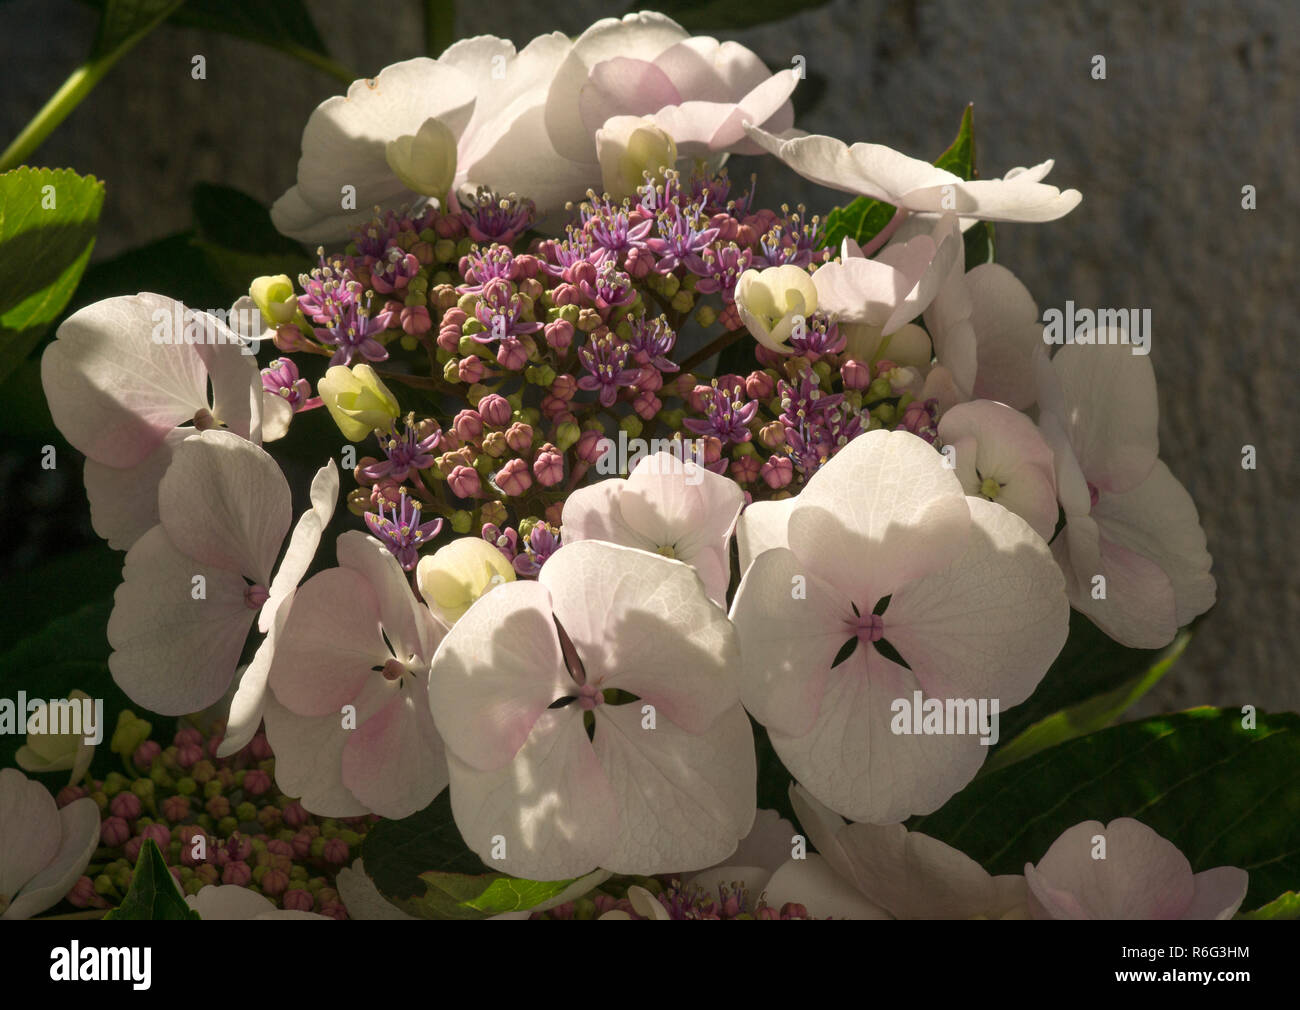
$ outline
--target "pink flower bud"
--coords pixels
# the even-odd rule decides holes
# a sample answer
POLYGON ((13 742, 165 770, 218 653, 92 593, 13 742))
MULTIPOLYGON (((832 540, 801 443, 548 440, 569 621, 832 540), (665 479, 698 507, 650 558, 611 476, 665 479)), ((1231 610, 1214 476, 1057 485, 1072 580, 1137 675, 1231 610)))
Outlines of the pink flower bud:
POLYGON ((310 345, 297 326, 292 324, 285 324, 274 328, 273 342, 277 349, 286 353, 290 353, 306 349, 310 345))
POLYGON ((755 347, 755 356, 759 363, 767 367, 776 368, 780 368, 788 358, 786 356, 771 350, 761 345, 755 347))
POLYGON ((753 371, 745 379, 744 385, 746 395, 751 399, 766 399, 772 396, 775 390, 775 382, 770 375, 762 371, 753 371))
POLYGON ((633 400, 633 409, 638 416, 647 421, 652 420, 662 408, 662 401, 652 392, 647 390, 637 394, 633 400))
POLYGON ((231 811, 230 803, 228 798, 224 796, 214 796, 207 801, 205 808, 206 812, 211 816, 218 819, 229 815, 231 811))
POLYGON ((259 796, 267 792, 272 786, 271 780, 267 773, 259 769, 250 769, 245 774, 243 785, 245 792, 253 796, 259 796))
POLYGON ((485 374, 486 370, 482 360, 474 354, 460 360, 458 366, 458 376, 461 382, 471 384, 481 381, 485 374))
POLYGON ((871 371, 869 366, 855 359, 848 359, 842 363, 840 370, 843 384, 846 389, 859 390, 866 389, 871 383, 871 371))
POLYGON ((659 370, 650 365, 645 365, 640 368, 634 383, 636 390, 652 392, 660 390, 664 384, 662 375, 659 370))
POLYGON ((95 907, 106 907, 107 903, 94 891, 94 884, 90 877, 83 875, 74 884, 66 897, 70 904, 80 908, 95 907))
POLYGON ((334 837, 326 841, 322 851, 322 856, 326 861, 335 865, 341 865, 347 862, 349 853, 347 844, 340 837, 334 837))
POLYGON ((577 458, 586 463, 593 464, 602 457, 611 443, 600 431, 592 430, 585 430, 574 447, 577 458))
POLYGON ((463 409, 454 417, 453 428, 462 442, 476 442, 482 437, 484 428, 483 419, 477 411, 470 409, 463 409))
POLYGON ((204 755, 202 746, 198 744, 185 743, 177 746, 176 761, 181 768, 188 769, 203 759, 204 755))
POLYGON ((550 394, 566 401, 573 399, 577 392, 577 381, 571 374, 561 374, 556 377, 549 390, 550 394))
POLYGON ((151 767, 153 762, 159 755, 162 749, 158 742, 151 740, 146 740, 134 751, 132 759, 138 769, 147 770, 151 767))
POLYGON ((131 830, 126 820, 119 816, 110 816, 101 823, 100 834, 101 842, 104 846, 112 848, 124 845, 131 837, 131 830))
POLYGON ((447 477, 448 485, 452 493, 460 498, 474 498, 481 492, 481 483, 479 475, 471 466, 456 466, 447 477))
POLYGON ((703 463, 707 465, 718 462, 721 458, 722 446, 721 440, 715 436, 711 436, 702 437, 703 449, 703 463))
POLYGON ((190 802, 188 797, 176 795, 163 797, 160 807, 163 817, 169 821, 181 821, 187 819, 190 814, 190 802))
POLYGON ((260 886, 264 894, 274 897, 282 894, 287 890, 289 882, 289 875, 284 869, 272 867, 265 872, 261 879, 260 886))
POLYGON ((291 843, 295 859, 303 860, 310 854, 310 849, 312 841, 312 836, 303 830, 293 836, 291 843))
POLYGON ((76 785, 70 785, 62 787, 56 797, 56 804, 60 809, 64 807, 78 799, 86 797, 88 793, 83 787, 76 785))
POLYGON ((759 440, 766 448, 776 448, 786 444, 786 428, 780 421, 774 421, 765 425, 760 429, 759 440))
POLYGON ((109 810, 111 814, 129 821, 135 820, 141 816, 142 805, 139 797, 130 792, 122 792, 112 798, 109 805, 109 810))
POLYGON ((217 884, 221 877, 221 873, 219 869, 210 863, 202 863, 194 868, 194 875, 204 886, 217 884))
POLYGON ((765 483, 772 489, 779 489, 789 485, 793 478, 793 464, 788 456, 773 456, 762 465, 760 473, 765 483))
POLYGON ((567 351, 573 341, 574 329, 572 324, 563 319, 558 319, 545 326, 543 332, 548 345, 556 351, 561 352, 567 351))
POLYGON ((245 861, 233 861, 226 864, 221 870, 221 880, 223 884, 239 886, 246 886, 252 881, 252 870, 245 861))
POLYGON ((733 478, 739 483, 749 483, 758 478, 761 464, 757 456, 752 454, 739 457, 732 462, 730 468, 733 478))
POLYGON ((531 447, 534 433, 532 427, 525 423, 517 422, 511 425, 506 432, 506 443, 512 451, 519 454, 527 453, 531 447))
POLYGON ((496 474, 494 480, 498 487, 508 496, 514 497, 524 494, 532 484, 532 478, 529 473, 528 463, 521 459, 511 459, 496 474))
POLYGON ((265 733, 259 732, 254 737, 249 745, 249 753, 255 760, 260 761, 266 760, 272 757, 273 753, 265 733))
POLYGON ((283 818, 286 825, 296 828, 306 824, 310 818, 310 814, 303 808, 300 802, 296 800, 285 807, 283 814, 283 818))
POLYGON ((479 402, 477 408, 479 414, 485 423, 494 427, 503 427, 509 424, 512 414, 512 409, 506 398, 498 394, 493 393, 484 397, 479 402))
POLYGON ((282 907, 287 910, 306 912, 312 912, 314 905, 314 898, 309 891, 299 888, 295 888, 285 891, 282 900, 282 907))
POLYGON ((427 306, 404 306, 401 311, 400 322, 402 330, 408 334, 417 336, 429 332, 432 327, 432 323, 427 306))
POLYGON ((541 400, 540 408, 545 417, 552 418, 561 413, 566 413, 568 401, 556 396, 548 394, 541 400))
POLYGON ((564 468, 563 457, 554 446, 547 445, 539 452, 533 464, 533 472, 541 486, 550 487, 558 484, 564 479, 564 468))
POLYGON ((632 248, 626 255, 624 270, 629 276, 635 279, 645 278, 654 269, 655 257, 649 251, 641 248, 632 248))
POLYGON ((171 841, 171 833, 167 826, 157 823, 153 823, 143 828, 140 834, 141 839, 151 839, 165 854, 171 841))
POLYGON ((563 502, 554 502, 545 509, 544 518, 547 523, 555 527, 559 527, 561 523, 563 511, 563 502))
POLYGON ((496 355, 497 362, 504 368, 511 371, 520 371, 526 366, 528 359, 528 351, 522 342, 516 338, 506 337, 499 342, 496 355))
POLYGON ((178 747, 188 744, 201 745, 203 741, 201 733, 196 729, 192 727, 185 727, 178 730, 174 735, 173 742, 178 747))
POLYGON ((582 293, 576 286, 570 283, 561 283, 551 290, 551 298, 556 306, 562 306, 570 304, 580 304, 582 300, 582 293))
POLYGON ((568 276, 570 283, 580 285, 585 282, 589 285, 594 285, 598 277, 597 267, 588 260, 581 260, 569 267, 568 276))
POLYGON ((345 921, 348 917, 345 908, 342 903, 336 900, 321 903, 319 914, 320 914, 338 921, 345 921))

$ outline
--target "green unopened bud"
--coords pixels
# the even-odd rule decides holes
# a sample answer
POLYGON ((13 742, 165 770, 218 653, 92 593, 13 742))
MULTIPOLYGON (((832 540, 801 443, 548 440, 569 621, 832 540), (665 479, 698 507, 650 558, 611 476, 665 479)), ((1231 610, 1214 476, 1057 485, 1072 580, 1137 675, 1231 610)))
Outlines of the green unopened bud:
POLYGON ((203 785, 203 794, 205 799, 210 799, 222 795, 222 787, 220 781, 216 779, 211 779, 203 785))
POLYGON ((694 296, 690 291, 684 290, 679 290, 670 303, 673 309, 682 313, 687 313, 694 307, 694 296))
POLYGON ((116 888, 111 878, 106 874, 101 874, 96 876, 93 883, 95 892, 103 897, 116 896, 116 888))
POLYGON ((235 809, 235 815, 239 821, 252 821, 256 819, 258 808, 255 804, 246 800, 238 805, 235 809))
POLYGON ((707 304, 701 304, 696 311, 696 319, 699 324, 704 327, 710 327, 717 321, 717 314, 715 310, 707 304))
POLYGON ((220 818, 217 823, 218 831, 222 837, 227 837, 237 831, 240 823, 240 819, 233 815, 228 815, 220 818))
POLYGON ((757 451, 752 442, 744 442, 736 446, 733 450, 733 457, 738 459, 744 456, 756 455, 757 451))
POLYGON ((581 438, 582 430, 576 422, 564 422, 557 427, 555 437, 555 443, 561 451, 567 450, 581 438))
POLYGON ((187 776, 178 780, 175 787, 178 794, 184 796, 189 796, 194 794, 199 787, 192 777, 187 776))
POLYGON ((581 308, 579 312, 577 321, 575 325, 577 329, 585 333, 590 333, 605 323, 599 312, 592 308, 581 308))
POLYGON ((471 339, 471 335, 484 332, 486 328, 483 323, 475 317, 469 317, 462 323, 462 337, 458 343, 458 352, 463 355, 476 353, 479 347, 479 342, 471 339))
POLYGON ((671 429, 675 431, 681 429, 685 413, 684 409, 666 409, 660 411, 658 417, 662 421, 671 429))
POLYGON ((675 275, 671 273, 664 276, 662 288, 662 292, 666 297, 671 298, 677 294, 681 286, 681 279, 675 275))
POLYGON ((137 717, 130 709, 120 712, 110 743, 110 751, 124 757, 130 757, 140 745, 148 739, 152 729, 151 723, 137 717))
POLYGON ((621 419, 619 427, 627 434, 629 438, 635 438, 639 437, 643 429, 643 424, 640 418, 635 415, 629 415, 621 419))
POLYGON ((519 412, 519 417, 515 419, 521 421, 535 428, 540 424, 541 416, 540 412, 537 408, 527 407, 519 412))
POLYGON ((580 316, 581 310, 577 304, 568 304, 558 308, 558 316, 572 325, 576 326, 580 316))
POLYGON ((518 525, 519 536, 521 541, 526 541, 540 521, 537 517, 530 516, 521 519, 518 525))
POLYGON ((105 777, 104 784, 104 791, 110 798, 123 791, 129 789, 130 785, 130 780, 123 775, 117 772, 111 772, 105 777))
POLYGON ((498 459, 503 456, 508 448, 505 434, 500 431, 492 431, 483 437, 482 444, 484 452, 494 459, 498 459))
POLYGON ((418 338, 412 335, 404 333, 399 339, 399 343, 403 350, 410 352, 415 350, 419 346, 419 342, 418 338))
POLYGON ((487 386, 481 383, 472 384, 466 394, 468 401, 476 407, 481 400, 492 392, 487 386))
POLYGON ((893 422, 895 413, 894 405, 888 403, 881 403, 871 411, 871 415, 880 421, 882 425, 887 425, 893 422))
POLYGON ((292 321, 297 311, 297 299, 291 279, 286 275, 257 277, 250 286, 249 293, 267 325, 272 327, 286 324, 292 321))
POLYGON ((464 510, 458 510, 452 513, 450 521, 453 531, 459 534, 466 534, 470 531, 472 523, 472 514, 464 510))
POLYGON ((875 400, 883 399, 892 395, 892 388, 887 378, 881 377, 872 381, 867 390, 867 395, 870 399, 875 400))
POLYGON ((494 500, 484 504, 480 511, 480 516, 483 523, 492 523, 499 526, 506 522, 508 516, 506 508, 502 502, 494 500))
POLYGON ((434 243, 434 250, 435 260, 439 263, 448 263, 453 261, 456 257, 456 249, 455 242, 450 239, 437 239, 434 243))
POLYGON ((825 382, 829 380, 832 372, 832 368, 828 362, 823 359, 813 364, 813 371, 825 382))
POLYGON ((457 358, 450 358, 444 365, 443 377, 446 381, 454 384, 459 382, 459 363, 457 358))

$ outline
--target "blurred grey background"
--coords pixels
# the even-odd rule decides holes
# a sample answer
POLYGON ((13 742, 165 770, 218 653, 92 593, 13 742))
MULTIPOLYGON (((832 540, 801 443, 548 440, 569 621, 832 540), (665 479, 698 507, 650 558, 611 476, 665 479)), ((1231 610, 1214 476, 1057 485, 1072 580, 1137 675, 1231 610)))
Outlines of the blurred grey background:
MULTIPOLYGON (((870 139, 931 160, 951 142, 965 102, 974 101, 979 171, 986 177, 1055 157, 1050 183, 1083 191, 1080 209, 1053 225, 998 226, 998 260, 1020 276, 1040 304, 1150 308, 1153 316, 1153 362, 1160 386, 1162 455, 1198 502, 1214 559, 1220 599, 1179 665, 1136 710, 1141 714, 1205 703, 1300 709, 1300 541, 1295 439, 1300 344, 1294 228, 1299 219, 1300 4, 1285 2, 988 2, 961 0, 839 0, 758 28, 711 32, 749 45, 775 68, 805 55, 811 79, 800 87, 826 90, 797 125, 849 141, 870 139), (1257 470, 1240 467, 1245 444, 1258 449, 1257 470), (1258 210, 1241 208, 1245 185, 1256 187, 1258 210), (1106 80, 1091 77, 1094 54, 1106 58, 1106 80)), ((189 189, 199 181, 225 182, 269 203, 294 181, 302 127, 315 104, 345 88, 318 70, 250 42, 164 25, 135 48, 37 152, 31 163, 89 172, 108 182, 97 260, 190 226, 189 189), (207 80, 190 78, 191 58, 206 56, 207 80)), ((98 13, 74 0, 11 0, 0 7, 4 143, 13 137, 90 50, 98 13)), ((423 16, 416 2, 310 2, 315 23, 335 59, 363 76, 423 52, 423 16)), ((573 34, 623 7, 572 0, 564 4, 499 2, 457 5, 457 36, 492 33, 523 41, 554 28, 573 34)), ((827 210, 838 199, 770 163, 757 163, 760 198, 827 210)))

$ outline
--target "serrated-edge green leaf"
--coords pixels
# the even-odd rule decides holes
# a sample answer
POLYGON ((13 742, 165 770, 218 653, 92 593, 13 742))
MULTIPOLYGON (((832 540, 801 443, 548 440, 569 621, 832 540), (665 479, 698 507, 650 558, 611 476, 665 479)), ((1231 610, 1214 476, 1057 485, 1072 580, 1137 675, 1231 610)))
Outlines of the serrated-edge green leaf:
POLYGON ((151 839, 146 839, 140 851, 133 874, 132 883, 120 906, 107 913, 103 918, 110 920, 150 920, 180 921, 201 919, 199 914, 189 907, 176 884, 156 843, 151 839))

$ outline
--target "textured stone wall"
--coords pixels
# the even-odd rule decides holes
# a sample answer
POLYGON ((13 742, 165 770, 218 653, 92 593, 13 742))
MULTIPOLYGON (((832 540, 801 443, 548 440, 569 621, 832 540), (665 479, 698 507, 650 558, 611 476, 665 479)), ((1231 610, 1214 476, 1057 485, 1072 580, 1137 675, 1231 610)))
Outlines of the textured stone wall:
MULTIPOLYGON (((1144 712, 1205 702, 1300 709, 1300 546, 1295 438, 1300 337, 1293 228, 1300 219, 1300 187, 1284 181, 1300 161, 1300 6, 1283 2, 1001 2, 835 2, 776 24, 730 34, 776 66, 800 54, 827 91, 801 127, 933 157, 949 143, 965 101, 975 102, 979 166, 986 176, 1054 156, 1052 182, 1082 190, 1085 202, 1069 217, 1052 225, 999 227, 999 259, 1022 278, 1041 305, 1149 307, 1153 318, 1153 361, 1160 386, 1162 455, 1198 502, 1215 561, 1220 601, 1178 669, 1139 709, 1144 712), (1258 469, 1242 471, 1241 448, 1249 442, 1258 450, 1258 469), (1241 209, 1241 189, 1256 186, 1258 210, 1241 209), (1107 79, 1089 76, 1094 54, 1106 56, 1107 79)), ((108 255, 188 226, 188 189, 199 180, 222 181, 270 201, 293 181, 301 129, 314 104, 342 89, 328 76, 250 43, 164 27, 137 47, 39 151, 34 161, 94 173, 109 183, 97 255, 108 255), (208 80, 190 79, 190 59, 206 55, 208 80)), ((95 13, 73 0, 14 0, 0 8, 4 100, 0 133, 11 138, 88 50, 95 13)), ((320 31, 338 60, 365 75, 422 51, 418 4, 313 2, 320 31)), ((521 41, 545 30, 579 31, 613 6, 588 2, 533 4, 460 4, 459 34, 494 32, 521 41)), ((836 198, 765 163, 759 192, 825 211, 836 198)))

